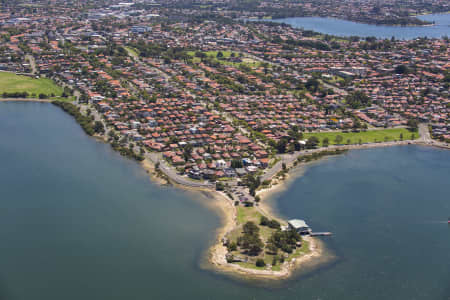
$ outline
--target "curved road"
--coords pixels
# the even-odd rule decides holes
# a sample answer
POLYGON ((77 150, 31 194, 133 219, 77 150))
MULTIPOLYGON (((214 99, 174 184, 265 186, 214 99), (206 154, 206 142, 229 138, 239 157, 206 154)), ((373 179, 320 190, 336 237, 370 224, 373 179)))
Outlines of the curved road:
POLYGON ((145 155, 146 159, 148 159, 155 165, 159 162, 159 169, 173 181, 178 184, 196 188, 213 188, 215 184, 205 181, 203 182, 199 181, 195 181, 183 176, 179 175, 174 168, 167 165, 166 161, 162 159, 161 155, 156 153, 148 153, 148 151, 145 155))

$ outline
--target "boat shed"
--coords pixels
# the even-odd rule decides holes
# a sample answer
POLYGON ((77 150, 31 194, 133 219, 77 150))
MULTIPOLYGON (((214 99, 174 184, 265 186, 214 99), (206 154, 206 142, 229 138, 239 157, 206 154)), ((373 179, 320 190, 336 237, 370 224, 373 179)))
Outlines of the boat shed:
POLYGON ((308 234, 311 230, 304 220, 296 219, 291 219, 293 220, 289 220, 288 223, 289 229, 293 229, 297 231, 298 233, 303 234, 308 234))

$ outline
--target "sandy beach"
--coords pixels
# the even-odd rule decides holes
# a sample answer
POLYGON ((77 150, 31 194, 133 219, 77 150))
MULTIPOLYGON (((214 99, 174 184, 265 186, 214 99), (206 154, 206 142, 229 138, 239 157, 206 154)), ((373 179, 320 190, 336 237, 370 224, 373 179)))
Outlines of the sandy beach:
POLYGON ((149 176, 151 181, 161 185, 167 185, 171 183, 167 180, 168 179, 163 178, 157 173, 155 165, 148 159, 146 159, 141 162, 141 166, 142 166, 149 176))

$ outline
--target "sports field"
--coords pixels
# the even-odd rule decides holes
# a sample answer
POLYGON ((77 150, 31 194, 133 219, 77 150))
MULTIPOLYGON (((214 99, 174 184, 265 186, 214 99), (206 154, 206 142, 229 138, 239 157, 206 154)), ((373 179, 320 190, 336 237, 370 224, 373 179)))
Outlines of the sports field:
POLYGON ((41 78, 37 79, 27 76, 17 75, 13 73, 5 72, 0 72, 0 97, 4 93, 28 92, 29 97, 33 98, 39 96, 39 94, 44 94, 50 97, 53 93, 54 96, 59 96, 63 93, 63 89, 55 84, 52 80, 45 78, 41 78))
POLYGON ((338 144, 354 144, 371 143, 378 142, 406 140, 417 139, 420 135, 416 132, 412 132, 405 128, 394 128, 392 129, 388 129, 372 130, 357 132, 350 132, 346 133, 340 132, 330 132, 308 133, 304 133, 304 138, 308 138, 314 136, 318 138, 320 143, 319 145, 323 147, 323 140, 328 137, 329 145, 338 144), (342 138, 335 138, 339 136, 342 138))

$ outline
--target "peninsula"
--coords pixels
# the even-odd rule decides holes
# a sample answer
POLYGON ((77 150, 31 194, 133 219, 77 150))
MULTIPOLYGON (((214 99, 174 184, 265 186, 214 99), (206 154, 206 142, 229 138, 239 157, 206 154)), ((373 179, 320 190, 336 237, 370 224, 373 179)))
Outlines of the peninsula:
MULTIPOLYGON (((208 254, 211 264, 219 269, 258 278, 286 278, 305 262, 317 262, 323 251, 323 245, 308 226, 308 216, 297 216, 292 221, 279 218, 267 202, 269 195, 308 163, 330 155, 338 155, 352 149, 417 144, 448 148, 450 139, 449 113, 450 53, 449 38, 405 40, 330 36, 294 28, 283 24, 240 21, 245 17, 260 17, 272 4, 237 13, 240 9, 234 2, 217 4, 205 3, 199 9, 195 3, 171 1, 165 4, 140 2, 106 4, 101 1, 83 2, 78 6, 64 1, 55 6, 41 5, 37 1, 24 5, 13 2, 1 6, 0 33, 3 45, 0 49, 0 94, 4 101, 50 101, 74 117, 86 133, 108 144, 123 155, 139 161, 155 181, 210 193, 211 205, 217 205, 225 222, 208 254)), ((379 7, 370 1, 370 11, 359 14, 373 16, 390 14, 392 7, 379 7)), ((433 12, 448 9, 440 1, 430 1, 433 12)), ((287 1, 279 8, 280 12, 292 7, 293 3, 287 1)), ((318 2, 329 11, 335 6, 318 2)), ((339 6, 339 17, 348 7, 339 6)), ((420 13, 420 3, 412 1, 420 13)))

